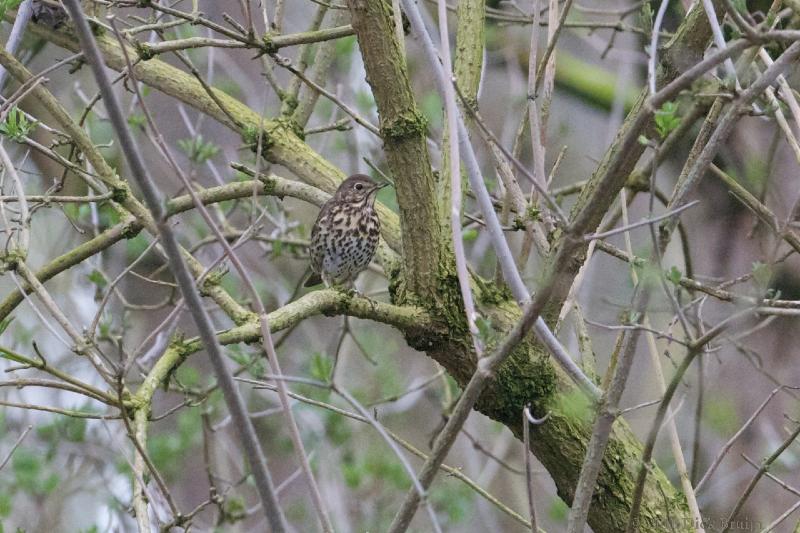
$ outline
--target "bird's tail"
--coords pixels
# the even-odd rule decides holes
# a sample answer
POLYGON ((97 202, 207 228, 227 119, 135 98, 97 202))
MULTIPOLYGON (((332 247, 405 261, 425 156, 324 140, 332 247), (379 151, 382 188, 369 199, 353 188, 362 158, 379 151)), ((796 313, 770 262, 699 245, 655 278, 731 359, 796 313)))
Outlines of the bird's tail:
POLYGON ((305 287, 310 287, 318 285, 322 283, 323 281, 320 275, 316 273, 312 272, 308 278, 303 285, 305 287))

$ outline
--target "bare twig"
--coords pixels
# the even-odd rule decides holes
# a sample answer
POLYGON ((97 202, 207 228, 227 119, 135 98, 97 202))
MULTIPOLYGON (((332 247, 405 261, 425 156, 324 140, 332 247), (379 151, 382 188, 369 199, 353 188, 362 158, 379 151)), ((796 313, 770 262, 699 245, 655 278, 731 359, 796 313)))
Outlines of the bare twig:
MULTIPOLYGON (((262 344, 274 373, 280 376, 281 370, 273 344, 266 311, 253 281, 238 256, 211 217, 187 176, 182 171, 172 155, 145 104, 137 85, 135 83, 134 89, 149 125, 163 154, 188 191, 198 211, 217 238, 248 289, 258 312, 262 338, 262 344)), ((289 402, 283 382, 279 382, 279 395, 297 456, 310 489, 313 504, 325 532, 332 533, 333 528, 312 472, 289 402)), ((116 32, 116 27, 112 19, 111 24, 116 32)), ((125 50, 120 40, 121 48, 125 50)), ((129 65, 129 72, 133 71, 129 65)))
POLYGON ((233 417, 254 477, 266 516, 274 532, 279 533, 286 530, 285 519, 279 506, 271 478, 266 468, 265 460, 242 398, 225 365, 225 360, 210 320, 204 308, 193 279, 183 261, 177 241, 171 227, 165 223, 165 210, 162 198, 148 174, 137 145, 131 135, 124 115, 105 71, 103 60, 78 0, 63 0, 75 24, 76 30, 87 60, 91 66, 124 153, 133 174, 157 223, 161 241, 173 272, 192 316, 195 321, 223 392, 224 397, 233 417))
POLYGON ((11 458, 14 452, 19 446, 28 434, 32 429, 33 425, 28 425, 26 429, 22 433, 14 443, 4 459, 0 463, 0 472, 4 468, 11 458))
POLYGON ((532 475, 530 443, 530 424, 539 425, 545 422, 549 417, 549 413, 539 419, 534 418, 530 412, 530 406, 526 406, 523 410, 522 414, 523 434, 523 447, 527 495, 532 533, 538 533, 538 528, 536 518, 535 506, 532 475))

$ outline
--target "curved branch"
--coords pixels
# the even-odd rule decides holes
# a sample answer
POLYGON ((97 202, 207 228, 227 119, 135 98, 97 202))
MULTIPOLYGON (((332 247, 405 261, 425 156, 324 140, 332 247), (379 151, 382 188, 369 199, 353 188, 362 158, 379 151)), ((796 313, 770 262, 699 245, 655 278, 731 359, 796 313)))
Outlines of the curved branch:
MULTIPOLYGON (((394 326, 410 335, 421 334, 432 337, 438 334, 442 335, 446 333, 436 321, 423 309, 412 306, 398 306, 373 300, 332 289, 324 289, 309 293, 268 314, 271 331, 275 332, 292 327, 297 323, 311 316, 322 314, 327 316, 344 315, 373 320, 394 326)), ((155 364, 135 395, 138 402, 146 403, 150 401, 156 389, 170 373, 190 355, 202 349, 202 344, 198 338, 174 341, 155 364)), ((256 342, 260 341, 261 335, 259 320, 255 318, 247 323, 217 333, 217 337, 221 345, 256 342)))

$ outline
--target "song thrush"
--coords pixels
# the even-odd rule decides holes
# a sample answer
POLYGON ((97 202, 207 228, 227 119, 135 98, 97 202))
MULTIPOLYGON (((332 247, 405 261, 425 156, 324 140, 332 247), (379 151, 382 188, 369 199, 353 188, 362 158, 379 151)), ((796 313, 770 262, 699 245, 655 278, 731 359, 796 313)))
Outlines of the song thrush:
POLYGON ((322 207, 312 229, 310 246, 309 250, 312 273, 311 277, 305 282, 305 286, 312 286, 322 282, 328 287, 335 286, 351 288, 358 274, 368 266, 375 252, 378 243, 380 231, 380 222, 374 207, 375 198, 378 190, 387 184, 376 184, 368 175, 356 174, 342 182, 333 196, 322 207))

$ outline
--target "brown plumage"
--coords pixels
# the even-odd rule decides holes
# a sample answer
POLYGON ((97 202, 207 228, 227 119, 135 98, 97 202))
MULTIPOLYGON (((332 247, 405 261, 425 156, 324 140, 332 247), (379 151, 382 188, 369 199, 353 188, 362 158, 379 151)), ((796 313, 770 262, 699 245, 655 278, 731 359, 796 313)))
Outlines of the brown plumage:
POLYGON ((368 175, 356 174, 343 181, 332 198, 323 205, 312 229, 309 251, 312 273, 304 286, 311 286, 324 282, 327 287, 335 286, 352 287, 357 275, 368 266, 376 250, 380 233, 380 222, 374 208, 377 191, 386 184, 376 184, 368 175))

